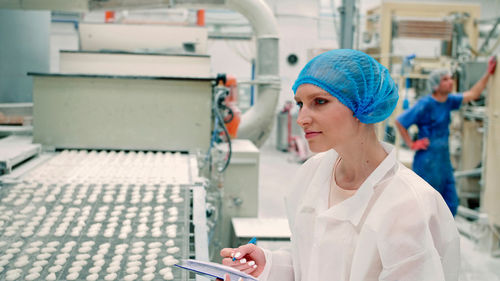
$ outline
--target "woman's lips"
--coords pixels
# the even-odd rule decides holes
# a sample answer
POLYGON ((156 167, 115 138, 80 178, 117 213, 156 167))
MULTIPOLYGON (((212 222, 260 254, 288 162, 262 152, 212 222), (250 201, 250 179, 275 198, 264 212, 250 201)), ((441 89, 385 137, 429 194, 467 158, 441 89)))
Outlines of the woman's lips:
POLYGON ((311 131, 309 132, 305 132, 305 137, 306 139, 310 139, 315 137, 319 135, 320 134, 322 133, 320 132, 315 132, 311 131))

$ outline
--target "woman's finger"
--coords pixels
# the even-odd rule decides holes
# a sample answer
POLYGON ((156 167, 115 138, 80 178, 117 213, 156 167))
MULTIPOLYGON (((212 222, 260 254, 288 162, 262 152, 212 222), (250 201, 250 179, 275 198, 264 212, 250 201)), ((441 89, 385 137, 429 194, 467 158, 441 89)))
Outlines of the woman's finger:
POLYGON ((224 248, 220 251, 220 255, 223 257, 230 257, 233 252, 234 254, 234 250, 236 249, 230 248, 224 248))
POLYGON ((231 258, 225 258, 222 260, 222 264, 224 265, 233 267, 243 265, 250 261, 245 258, 240 259, 232 261, 234 260, 231 258))
POLYGON ((246 269, 242 270, 241 271, 247 274, 251 274, 253 272, 257 269, 257 265, 252 265, 254 266, 250 266, 246 269))
POLYGON ((226 258, 222 260, 222 264, 227 266, 234 267, 239 267, 247 263, 247 260, 245 258, 238 260, 233 261, 232 258, 226 258))
POLYGON ((245 258, 242 258, 242 259, 234 261, 233 261, 230 259, 226 260, 226 262, 222 264, 224 264, 231 267, 236 269, 242 271, 246 270, 250 268, 255 268, 257 267, 255 261, 249 261, 245 258))
POLYGON ((235 249, 233 249, 233 252, 229 255, 232 257, 237 260, 238 260, 245 257, 247 255, 251 254, 256 249, 256 245, 252 244, 245 244, 247 245, 243 245, 235 249))

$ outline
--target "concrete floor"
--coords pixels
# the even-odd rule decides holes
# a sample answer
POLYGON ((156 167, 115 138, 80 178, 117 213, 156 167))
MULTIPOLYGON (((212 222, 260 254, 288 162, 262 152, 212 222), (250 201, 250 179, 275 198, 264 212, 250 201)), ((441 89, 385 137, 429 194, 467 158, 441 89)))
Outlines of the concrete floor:
MULTIPOLYGON (((286 217, 283 201, 283 195, 290 184, 292 179, 291 175, 295 174, 300 165, 292 160, 295 158, 290 153, 286 153, 278 151, 274 148, 274 144, 268 142, 261 147, 260 162, 260 175, 259 180, 260 184, 259 197, 259 217, 264 218, 282 218, 286 217)), ((500 257, 494 258, 489 253, 480 250, 477 244, 466 237, 461 235, 461 265, 460 281, 500 281, 500 257)), ((279 247, 283 246, 283 242, 278 242, 274 247, 279 247)), ((267 242, 265 246, 272 247, 272 243, 267 242)), ((461 219, 460 223, 467 223, 461 219)))

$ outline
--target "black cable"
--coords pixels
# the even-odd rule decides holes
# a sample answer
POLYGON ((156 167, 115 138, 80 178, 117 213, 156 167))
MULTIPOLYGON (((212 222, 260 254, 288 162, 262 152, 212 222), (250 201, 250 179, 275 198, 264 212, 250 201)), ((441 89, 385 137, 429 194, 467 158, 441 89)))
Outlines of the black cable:
POLYGON ((216 117, 223 129, 225 136, 226 134, 228 145, 228 155, 227 160, 224 166, 221 170, 219 170, 220 173, 224 172, 227 168, 230 162, 230 161, 232 154, 232 146, 230 136, 225 125, 224 120, 220 114, 219 110, 217 109, 215 109, 215 113, 216 117))
POLYGON ((224 117, 224 123, 226 123, 226 124, 231 122, 234 118, 234 113, 232 109, 228 107, 224 106, 224 113, 226 117, 225 119, 224 117), (230 118, 227 118, 228 117, 230 118))

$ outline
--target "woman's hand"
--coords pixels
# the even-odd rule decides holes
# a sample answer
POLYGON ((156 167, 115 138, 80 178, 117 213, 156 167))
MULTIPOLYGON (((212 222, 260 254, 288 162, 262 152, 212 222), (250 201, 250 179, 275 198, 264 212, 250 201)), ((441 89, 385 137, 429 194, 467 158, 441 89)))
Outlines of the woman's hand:
POLYGON ((251 275, 257 277, 261 274, 264 269, 266 263, 264 251, 259 247, 253 244, 248 244, 235 248, 225 248, 221 250, 220 255, 225 258, 222 260, 222 264, 229 266, 251 275), (235 261, 232 261, 234 257, 235 261))

